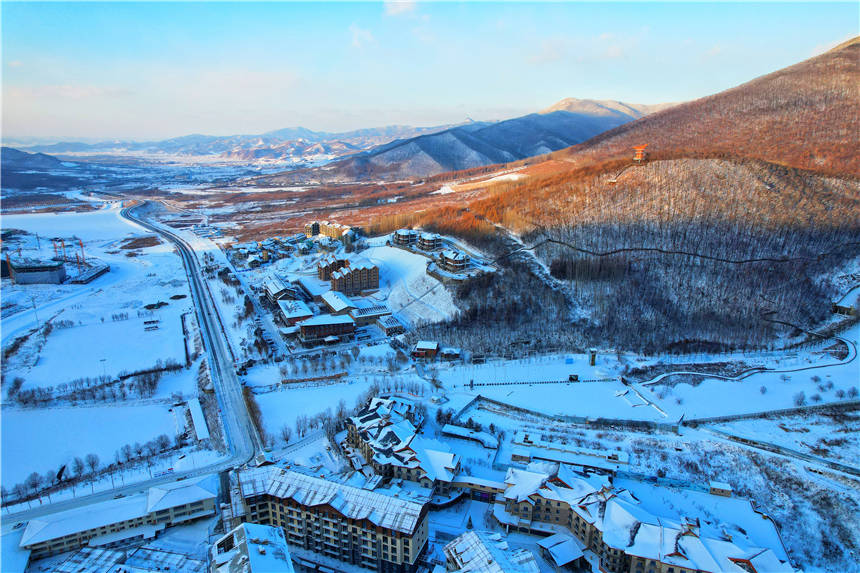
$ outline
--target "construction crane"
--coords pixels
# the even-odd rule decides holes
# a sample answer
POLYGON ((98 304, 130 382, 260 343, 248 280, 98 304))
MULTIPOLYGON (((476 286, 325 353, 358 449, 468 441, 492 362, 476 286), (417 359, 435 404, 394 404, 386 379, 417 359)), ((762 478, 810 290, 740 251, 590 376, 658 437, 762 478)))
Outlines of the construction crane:
POLYGON ((82 264, 83 263, 85 263, 84 246, 81 239, 79 239, 79 243, 81 252, 80 256, 82 264))

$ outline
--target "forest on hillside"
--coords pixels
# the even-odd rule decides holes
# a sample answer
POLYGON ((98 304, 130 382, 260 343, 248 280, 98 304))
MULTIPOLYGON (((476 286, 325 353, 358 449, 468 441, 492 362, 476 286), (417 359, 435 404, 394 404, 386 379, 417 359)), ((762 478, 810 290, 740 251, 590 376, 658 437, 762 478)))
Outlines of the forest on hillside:
POLYGON ((860 257, 860 187, 856 181, 826 177, 759 161, 686 160, 653 162, 628 172, 614 185, 606 185, 604 174, 552 186, 545 181, 505 185, 505 190, 465 207, 408 216, 414 223, 426 219, 423 226, 459 236, 500 259, 500 274, 454 288, 462 313, 451 323, 423 327, 420 336, 429 336, 489 353, 510 347, 511 341, 531 339, 534 349, 559 350, 597 346, 657 353, 769 348, 781 344, 779 336, 793 334, 790 328, 769 321, 773 317, 808 329, 828 318, 831 302, 841 294, 831 278, 860 257), (526 251, 506 233, 505 228, 520 232, 524 245, 537 247, 526 251))

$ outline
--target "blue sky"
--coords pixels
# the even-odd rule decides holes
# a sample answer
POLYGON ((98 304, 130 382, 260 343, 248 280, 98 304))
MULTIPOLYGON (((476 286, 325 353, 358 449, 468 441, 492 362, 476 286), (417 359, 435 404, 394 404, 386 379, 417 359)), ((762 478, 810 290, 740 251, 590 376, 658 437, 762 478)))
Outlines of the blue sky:
POLYGON ((197 133, 217 134, 256 133, 294 125, 333 131, 392 124, 430 125, 474 119, 497 119, 537 111, 567 96, 645 103, 686 100, 714 93, 809 57, 857 34, 858 3, 665 3, 373 3, 28 3, 3 1, 2 6, 3 137, 123 138, 150 139, 197 133))

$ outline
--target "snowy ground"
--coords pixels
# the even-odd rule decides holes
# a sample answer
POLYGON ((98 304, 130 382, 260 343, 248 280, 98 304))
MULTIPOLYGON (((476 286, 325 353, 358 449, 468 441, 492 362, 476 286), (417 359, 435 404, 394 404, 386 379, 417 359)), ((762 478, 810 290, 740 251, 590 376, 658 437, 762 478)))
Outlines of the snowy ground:
MULTIPOLYGON (((78 240, 82 241, 87 255, 110 264, 111 270, 88 285, 15 285, 5 278, 2 284, 4 315, 1 322, 4 349, 12 340, 33 330, 38 316, 39 325, 52 318, 53 329, 46 339, 36 333, 3 363, 5 381, 23 378, 22 390, 53 388, 58 394, 61 387, 71 391, 75 379, 109 377, 153 368, 170 360, 184 366, 186 357, 182 314, 189 334, 188 347, 192 355, 197 349, 196 323, 183 264, 170 245, 158 240, 154 246, 131 249, 120 248, 130 239, 152 237, 149 232, 122 218, 118 202, 94 212, 3 216, 3 229, 17 228, 32 233, 21 241, 23 256, 52 257, 51 237, 64 237, 68 252, 81 249, 78 240), (159 303, 160 309, 145 309, 146 305, 159 303)), ((2 481, 8 489, 35 471, 42 475, 89 453, 98 454, 102 467, 114 461, 115 452, 125 444, 145 443, 164 433, 171 440, 185 429, 184 411, 170 412, 174 392, 189 398, 197 395, 197 370, 201 361, 195 360, 189 368, 164 374, 151 397, 143 399, 133 393, 115 403, 78 397, 74 406, 68 400, 38 408, 24 408, 7 398, 8 385, 3 387, 2 426, 2 481)), ((159 464, 169 467, 170 459, 159 464)))
MULTIPOLYGON (((452 400, 464 404, 472 397, 479 395, 546 414, 673 422, 683 416, 687 419, 754 413, 796 407, 802 392, 804 406, 849 400, 860 382, 860 359, 844 364, 819 349, 794 352, 785 358, 772 355, 758 357, 758 362, 775 371, 754 374, 739 381, 707 377, 696 385, 684 382, 670 387, 662 384, 625 386, 618 381, 630 357, 600 354, 595 367, 588 366, 588 356, 579 354, 534 357, 521 360, 492 361, 481 365, 437 365, 438 376, 452 400), (566 383, 570 374, 577 374, 580 380, 608 380, 601 382, 566 383), (561 383, 541 384, 536 382, 557 381, 561 383)), ((860 342, 860 325, 856 325, 841 335, 850 340, 860 342)), ((698 362, 727 362, 727 356, 699 356, 698 362)), ((657 359, 641 359, 636 365, 654 364, 657 359)))
POLYGON ((93 452, 105 463, 113 462, 115 450, 126 444, 144 443, 164 433, 172 438, 176 433, 178 421, 165 405, 158 405, 108 406, 34 409, 30 410, 6 409, 2 417, 2 475, 4 483, 13 484, 22 482, 32 472, 39 472, 41 476, 48 470, 58 470, 61 465, 71 463, 75 456, 83 457, 93 452))

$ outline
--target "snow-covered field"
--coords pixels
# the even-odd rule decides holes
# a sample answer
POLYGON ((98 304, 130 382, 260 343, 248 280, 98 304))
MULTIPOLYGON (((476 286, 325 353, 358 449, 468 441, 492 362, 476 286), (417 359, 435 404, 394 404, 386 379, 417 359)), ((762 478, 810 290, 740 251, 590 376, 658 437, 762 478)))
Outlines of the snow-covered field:
POLYGON ((266 431, 274 436, 278 435, 282 427, 287 425, 295 431, 295 420, 300 415, 306 415, 310 417, 330 409, 334 413, 340 400, 344 400, 348 408, 355 406, 356 398, 372 385, 372 379, 361 379, 355 381, 321 386, 297 388, 284 387, 287 389, 257 395, 256 398, 261 410, 266 431))
MULTIPOLYGON (((849 400, 860 383, 860 358, 843 365, 831 355, 814 350, 796 352, 784 359, 771 354, 761 363, 775 371, 754 374, 740 381, 707 378, 695 385, 684 382, 671 387, 659 384, 625 386, 617 381, 624 368, 616 355, 600 355, 594 367, 588 366, 586 355, 547 356, 511 361, 492 361, 482 365, 440 366, 438 375, 453 398, 464 404, 468 397, 479 395, 546 414, 672 422, 683 416, 688 419, 752 413, 798 407, 803 396, 802 406, 849 400), (529 383, 556 380, 565 382, 570 374, 577 374, 581 380, 610 379, 605 382, 534 384, 529 383), (522 384, 496 385, 477 384, 520 382, 522 384), (471 380, 477 385, 469 387, 471 380)), ((860 325, 855 325, 842 335, 856 343, 860 338, 860 325)), ((715 355, 711 357, 699 357, 699 362, 719 362, 727 360, 725 356, 715 355)), ((636 365, 648 364, 644 359, 636 365)))
MULTIPOLYGON (((151 233, 121 217, 118 202, 93 212, 3 216, 3 229, 21 229, 34 235, 25 236, 22 244, 23 256, 47 258, 54 255, 50 237, 63 237, 68 253, 79 252, 81 240, 87 257, 95 257, 110 265, 110 271, 87 285, 16 285, 4 278, 1 292, 7 311, 1 322, 4 348, 15 338, 33 331, 38 316, 40 326, 50 319, 54 327, 45 339, 36 333, 7 358, 3 366, 7 380, 22 378, 21 391, 52 387, 56 393, 74 390, 70 382, 82 378, 97 378, 150 369, 170 361, 184 366, 186 358, 182 314, 189 334, 189 352, 195 351, 196 327, 192 302, 182 262, 169 244, 151 239, 152 246, 135 249, 121 249, 127 239, 151 237, 151 233)), ((196 378, 199 359, 190 368, 164 374, 152 396, 143 400, 133 392, 115 402, 80 393, 74 402, 48 403, 38 408, 24 408, 4 394, 2 413, 2 482, 9 487, 21 482, 34 470, 42 475, 89 453, 98 455, 103 466, 113 462, 115 452, 125 444, 145 443, 164 433, 171 440, 185 429, 184 409, 170 412, 173 392, 196 397, 196 378)))
POLYGON ((22 482, 32 472, 39 472, 41 476, 48 470, 58 470, 61 465, 68 464, 77 456, 82 458, 90 453, 97 454, 103 464, 113 463, 115 451, 126 444, 145 443, 161 434, 166 434, 172 439, 180 423, 164 404, 119 406, 113 404, 104 406, 34 409, 4 409, 2 417, 2 483, 11 485, 22 482))

